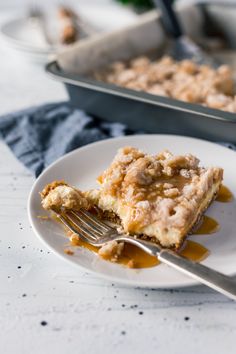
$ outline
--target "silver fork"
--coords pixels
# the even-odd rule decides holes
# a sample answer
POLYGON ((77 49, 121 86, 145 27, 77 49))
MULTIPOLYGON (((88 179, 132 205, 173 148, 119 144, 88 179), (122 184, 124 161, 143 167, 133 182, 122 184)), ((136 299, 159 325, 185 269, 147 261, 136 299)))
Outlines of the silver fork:
POLYGON ((84 241, 92 245, 100 247, 111 240, 122 241, 131 243, 137 246, 149 254, 158 258, 162 262, 170 266, 195 279, 213 289, 236 301, 236 283, 233 279, 206 266, 187 259, 183 257, 171 250, 163 248, 158 245, 151 242, 132 237, 124 234, 119 234, 116 229, 105 223, 92 214, 85 210, 81 209, 80 211, 69 211, 64 214, 58 213, 55 209, 54 211, 63 224, 70 230, 76 234, 84 241))

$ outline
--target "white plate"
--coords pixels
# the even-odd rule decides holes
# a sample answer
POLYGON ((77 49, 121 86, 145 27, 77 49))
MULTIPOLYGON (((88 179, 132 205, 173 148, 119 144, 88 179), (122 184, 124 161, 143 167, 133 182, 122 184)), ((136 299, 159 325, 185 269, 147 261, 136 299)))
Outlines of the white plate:
MULTIPOLYGON (((57 54, 58 51, 64 48, 58 41, 60 31, 56 13, 56 8, 45 9, 41 7, 44 12, 47 25, 47 32, 52 41, 53 45, 48 44, 45 39, 40 26, 37 21, 31 21, 25 16, 18 16, 3 24, 0 29, 0 33, 10 47, 20 52, 24 57, 34 61, 43 62, 47 61, 51 56, 57 54)), ((138 19, 138 15, 133 12, 130 8, 111 2, 110 1, 98 4, 90 1, 77 5, 73 7, 80 15, 83 20, 91 29, 94 34, 101 32, 115 30, 134 23, 138 19), (112 14, 116 13, 115 19, 112 14)))
MULTIPOLYGON (((86 269, 113 281, 132 286, 159 288, 179 287, 196 284, 192 279, 163 264, 156 267, 136 270, 123 267, 98 258, 99 257, 86 249, 80 248, 73 257, 66 255, 63 251, 67 240, 59 224, 52 221, 44 221, 36 217, 45 213, 40 206, 39 193, 46 184, 54 180, 63 180, 84 190, 96 186, 95 178, 110 164, 118 148, 129 145, 137 147, 149 153, 155 154, 159 151, 167 148, 177 154, 191 153, 199 157, 203 165, 208 166, 212 165, 224 167, 224 182, 236 196, 236 153, 219 145, 198 139, 169 135, 137 135, 106 140, 85 146, 70 153, 61 158, 45 170, 36 181, 29 196, 28 209, 29 218, 34 231, 49 248, 62 258, 77 266, 81 266, 86 269)), ((226 274, 231 275, 236 272, 236 242, 235 231, 236 201, 229 203, 223 203, 215 202, 206 213, 215 218, 221 225, 220 231, 211 235, 191 236, 190 238, 202 244, 210 250, 210 255, 203 263, 226 274)))

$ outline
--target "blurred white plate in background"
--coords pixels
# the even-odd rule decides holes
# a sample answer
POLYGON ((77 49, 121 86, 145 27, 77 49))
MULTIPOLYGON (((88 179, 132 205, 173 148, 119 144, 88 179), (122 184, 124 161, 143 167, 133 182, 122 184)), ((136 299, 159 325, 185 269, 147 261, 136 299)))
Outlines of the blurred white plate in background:
MULTIPOLYGON (((27 58, 35 61, 46 62, 49 56, 55 54, 63 46, 59 44, 59 21, 57 20, 56 7, 46 12, 44 7, 42 7, 41 11, 45 12, 45 21, 47 25, 47 33, 51 39, 50 43, 47 42, 41 27, 38 21, 35 21, 26 14, 25 16, 11 19, 1 26, 0 32, 5 41, 10 47, 19 51, 27 58)), ((73 10, 78 13, 83 22, 92 28, 92 33, 96 34, 99 32, 108 31, 120 28, 132 23, 139 17, 130 8, 122 6, 113 2, 102 2, 99 4, 96 2, 84 2, 76 6, 72 6, 73 10)))

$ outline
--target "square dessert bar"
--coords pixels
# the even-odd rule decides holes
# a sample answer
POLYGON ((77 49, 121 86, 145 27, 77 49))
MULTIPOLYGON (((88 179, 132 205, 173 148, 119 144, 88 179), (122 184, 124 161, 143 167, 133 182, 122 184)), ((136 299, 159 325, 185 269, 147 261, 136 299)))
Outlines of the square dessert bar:
POLYGON ((164 247, 178 249, 217 194, 223 178, 223 169, 216 167, 203 168, 199 166, 199 160, 191 154, 181 155, 174 155, 168 151, 164 151, 156 155, 149 155, 133 147, 125 147, 120 149, 109 167, 97 178, 101 188, 83 192, 67 184, 63 181, 55 181, 45 187, 41 194, 43 209, 56 211, 77 210, 83 208, 89 210, 99 210, 99 216, 119 224, 119 231, 138 237, 149 239, 154 242, 158 243, 164 247))
POLYGON ((165 247, 178 249, 204 212, 216 196, 223 178, 223 169, 215 167, 199 167, 199 160, 194 156, 190 154, 174 156, 170 151, 164 151, 156 155, 149 155, 133 147, 125 147, 120 149, 109 167, 97 178, 101 188, 86 192, 85 196, 91 203, 96 205, 110 220, 119 220, 122 228, 122 232, 146 238, 158 243, 165 247))

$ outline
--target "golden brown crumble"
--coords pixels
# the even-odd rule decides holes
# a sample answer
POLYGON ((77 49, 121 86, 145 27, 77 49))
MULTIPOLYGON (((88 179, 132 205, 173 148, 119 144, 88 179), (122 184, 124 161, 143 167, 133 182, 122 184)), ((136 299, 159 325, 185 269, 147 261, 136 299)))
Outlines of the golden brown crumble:
POLYGON ((121 254, 124 248, 124 242, 118 242, 113 240, 107 243, 100 248, 99 247, 98 253, 102 258, 107 259, 109 258, 111 261, 116 262, 121 254))
POLYGON ((236 112, 236 97, 234 93, 234 88, 233 73, 227 65, 222 65, 218 68, 214 69, 206 65, 198 65, 190 60, 185 60, 178 62, 167 56, 162 57, 160 60, 152 61, 147 57, 143 56, 126 62, 116 62, 112 64, 106 69, 93 74, 96 79, 121 86, 131 89, 141 91, 145 91, 152 94, 169 97, 193 103, 198 103, 213 108, 220 109, 231 112, 236 112))
POLYGON ((131 258, 127 264, 127 267, 130 268, 135 268, 135 261, 132 259, 131 258))
POLYGON ((119 150, 116 156, 111 164, 108 168, 98 179, 100 186, 95 199, 93 199, 93 191, 86 193, 87 197, 92 199, 102 210, 111 212, 120 217, 123 231, 132 234, 143 234, 149 237, 153 237, 164 246, 179 245, 182 239, 191 228, 198 214, 203 212, 209 204, 219 187, 223 177, 223 170, 215 167, 209 168, 199 167, 199 160, 191 154, 174 156, 170 151, 164 151, 157 155, 148 155, 137 149, 132 147, 126 147, 119 150))
POLYGON ((75 188, 69 185, 63 181, 54 181, 46 186, 40 194, 42 199, 42 205, 44 209, 49 210, 63 210, 63 209, 67 210, 71 209, 78 210, 81 208, 88 208, 89 204, 87 200, 84 196, 82 192, 75 188))
POLYGON ((42 191, 43 192, 40 192, 41 197, 44 198, 53 190, 57 187, 60 186, 68 186, 68 185, 64 180, 60 180, 58 181, 54 181, 46 185, 42 191))
POLYGON ((65 249, 64 252, 65 254, 70 255, 74 255, 74 251, 73 251, 69 249, 65 249))

